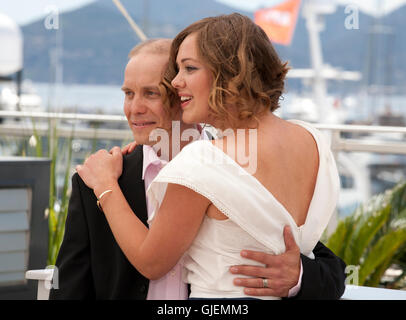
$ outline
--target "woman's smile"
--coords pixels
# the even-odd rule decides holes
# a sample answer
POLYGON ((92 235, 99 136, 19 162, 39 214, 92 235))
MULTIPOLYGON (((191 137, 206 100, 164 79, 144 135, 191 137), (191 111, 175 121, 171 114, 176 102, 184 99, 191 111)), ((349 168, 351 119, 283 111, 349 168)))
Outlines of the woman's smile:
POLYGON ((193 97, 194 96, 179 95, 180 97, 181 103, 181 107, 182 109, 186 108, 188 104, 192 101, 193 97))

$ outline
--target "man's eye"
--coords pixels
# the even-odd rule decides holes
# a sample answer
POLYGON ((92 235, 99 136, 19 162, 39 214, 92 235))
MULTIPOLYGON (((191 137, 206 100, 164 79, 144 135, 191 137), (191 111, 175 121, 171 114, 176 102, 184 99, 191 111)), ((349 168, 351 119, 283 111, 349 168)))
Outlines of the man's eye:
POLYGON ((135 95, 134 94, 132 91, 126 91, 125 94, 126 97, 131 98, 135 95))
POLYGON ((158 92, 152 91, 147 91, 146 94, 148 96, 157 96, 160 94, 158 92))

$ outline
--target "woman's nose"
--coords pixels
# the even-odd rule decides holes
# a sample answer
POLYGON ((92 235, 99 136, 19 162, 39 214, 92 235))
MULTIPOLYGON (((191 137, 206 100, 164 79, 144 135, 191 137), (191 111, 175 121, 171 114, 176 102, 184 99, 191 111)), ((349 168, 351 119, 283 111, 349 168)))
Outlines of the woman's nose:
POLYGON ((180 74, 179 72, 171 82, 171 84, 175 89, 180 88, 184 86, 184 82, 180 75, 180 74))

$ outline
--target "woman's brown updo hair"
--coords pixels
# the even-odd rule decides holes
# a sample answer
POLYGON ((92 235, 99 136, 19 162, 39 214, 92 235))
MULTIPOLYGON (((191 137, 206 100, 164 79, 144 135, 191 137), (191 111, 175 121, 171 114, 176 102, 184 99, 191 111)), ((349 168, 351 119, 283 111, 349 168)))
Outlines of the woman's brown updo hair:
POLYGON ((187 36, 193 33, 197 34, 197 47, 202 62, 206 64, 211 71, 214 79, 213 85, 208 101, 211 115, 219 121, 219 127, 235 126, 256 119, 267 110, 274 111, 279 107, 279 99, 284 89, 284 80, 288 70, 287 63, 282 63, 268 37, 262 29, 249 18, 237 13, 205 18, 194 23, 186 28, 177 35, 172 43, 168 68, 164 77, 164 82, 168 88, 168 99, 177 98, 176 91, 170 84, 178 72, 176 59, 180 45, 187 36))

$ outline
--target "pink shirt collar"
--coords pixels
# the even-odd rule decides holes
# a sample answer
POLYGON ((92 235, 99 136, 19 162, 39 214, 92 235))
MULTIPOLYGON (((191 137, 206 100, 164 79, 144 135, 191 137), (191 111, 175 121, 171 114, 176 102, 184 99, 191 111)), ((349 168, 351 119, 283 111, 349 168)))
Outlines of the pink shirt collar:
MULTIPOLYGON (((161 167, 167 163, 167 161, 163 160, 160 159, 157 155, 155 151, 152 146, 148 145, 143 145, 143 162, 142 179, 145 180, 145 175, 150 166, 157 167, 161 166, 161 167)), ((197 129, 201 133, 200 140, 209 140, 209 138, 206 132, 205 132, 200 124, 195 125, 197 129)), ((147 185, 146 188, 147 190, 147 185)))

